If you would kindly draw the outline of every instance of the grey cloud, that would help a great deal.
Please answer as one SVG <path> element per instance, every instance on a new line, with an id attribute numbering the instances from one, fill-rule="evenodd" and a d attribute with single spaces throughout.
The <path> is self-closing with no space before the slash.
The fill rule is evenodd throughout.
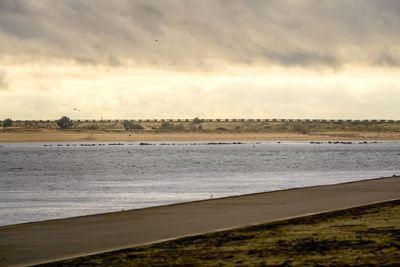
<path id="1" fill-rule="evenodd" d="M 288 52 L 284 53 L 270 52 L 266 53 L 265 56 L 267 58 L 271 61 L 276 62 L 283 65 L 294 66 L 304 66 L 306 67 L 312 65 L 325 65 L 333 67 L 338 66 L 339 63 L 335 57 L 331 55 L 321 55 L 316 52 L 308 51 L 296 51 L 294 52 Z"/>
<path id="2" fill-rule="evenodd" d="M 114 56 L 110 56 L 108 60 L 109 65 L 112 66 L 117 67 L 122 65 L 121 61 L 116 57 Z"/>
<path id="3" fill-rule="evenodd" d="M 28 2 L 17 0 L 16 1 L 12 0 L 2 0 L 4 1 L 0 1 L 0 10 L 7 13 L 22 14 L 26 14 L 30 13 L 31 7 L 30 8 L 30 3 Z"/>
<path id="4" fill-rule="evenodd" d="M 143 1 L 116 0 L 112 1 L 103 0 L 93 1 L 69 0 L 0 0 L 0 55 L 17 57 L 22 54 L 40 58 L 70 59 L 82 64 L 103 64 L 113 66 L 119 66 L 127 61 L 164 67 L 193 68 L 200 66 L 207 66 L 208 62 L 216 60 L 224 61 L 228 64 L 273 64 L 311 68 L 325 66 L 333 69 L 346 64 L 363 64 L 379 66 L 397 66 L 398 59 L 385 51 L 398 49 L 400 41 L 398 30 L 400 26 L 400 2 L 396 0 L 293 0 L 253 0 L 245 1 L 235 0 L 205 1 L 185 0 Z"/>
<path id="5" fill-rule="evenodd" d="M 398 53 L 395 53 L 391 51 L 389 51 L 385 50 L 387 51 L 383 51 L 376 57 L 375 62 L 375 64 L 378 65 L 392 67 L 400 67 L 400 57 Z"/>

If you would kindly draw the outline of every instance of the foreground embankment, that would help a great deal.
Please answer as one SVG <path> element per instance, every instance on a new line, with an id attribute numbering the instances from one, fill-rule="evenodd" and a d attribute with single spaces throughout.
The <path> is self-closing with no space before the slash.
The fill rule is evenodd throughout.
<path id="1" fill-rule="evenodd" d="M 400 261 L 400 200 L 396 200 L 354 208 L 308 216 L 282 221 L 177 239 L 146 246 L 138 247 L 51 263 L 43 266 L 172 266 L 326 266 L 397 266 Z"/>
<path id="2" fill-rule="evenodd" d="M 332 211 L 397 199 L 400 199 L 400 178 L 392 177 L 341 184 L 294 189 L 209 200 L 127 211 L 23 224 L 0 227 L 0 244 L 1 252 L 0 265 L 7 266 L 19 266 L 36 264 L 137 246 L 187 236 L 257 224 L 265 223 L 319 213 Z"/>

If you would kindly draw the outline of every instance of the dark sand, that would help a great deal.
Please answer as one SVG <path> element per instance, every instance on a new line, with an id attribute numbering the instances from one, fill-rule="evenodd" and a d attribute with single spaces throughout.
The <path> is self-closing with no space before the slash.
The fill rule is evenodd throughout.
<path id="1" fill-rule="evenodd" d="M 80 217 L 0 227 L 0 266 L 21 266 L 49 262 L 56 260 L 125 248 L 186 236 L 226 229 L 287 219 L 307 215 L 365 205 L 396 199 L 400 199 L 400 178 L 392 177 L 334 185 L 312 187 L 255 194 L 187 203 L 158 207 Z"/>

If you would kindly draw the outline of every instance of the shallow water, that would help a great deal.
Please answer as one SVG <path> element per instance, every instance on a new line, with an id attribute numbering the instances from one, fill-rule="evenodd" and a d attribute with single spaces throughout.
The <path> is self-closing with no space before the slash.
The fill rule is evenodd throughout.
<path id="1" fill-rule="evenodd" d="M 311 144 L 307 142 L 244 142 L 240 144 L 210 144 L 206 142 L 179 142 L 171 143 L 151 142 L 149 146 L 132 143 L 9 143 L 0 144 L 0 225 L 5 225 L 26 222 L 138 208 L 234 195 L 316 185 L 328 184 L 388 176 L 400 173 L 400 142 L 370 142 L 366 144 L 352 141 L 352 144 Z"/>

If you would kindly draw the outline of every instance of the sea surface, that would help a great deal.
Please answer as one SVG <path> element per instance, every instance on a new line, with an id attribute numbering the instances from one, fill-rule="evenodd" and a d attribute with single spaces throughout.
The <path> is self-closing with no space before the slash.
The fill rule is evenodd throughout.
<path id="1" fill-rule="evenodd" d="M 400 142 L 390 141 L 380 142 L 362 141 L 321 143 L 301 142 L 247 142 L 188 142 L 110 143 L 102 142 L 80 143 L 0 143 L 0 225 L 4 225 L 139 208 L 243 194 L 317 185 L 329 184 L 389 176 L 400 173 Z"/>

